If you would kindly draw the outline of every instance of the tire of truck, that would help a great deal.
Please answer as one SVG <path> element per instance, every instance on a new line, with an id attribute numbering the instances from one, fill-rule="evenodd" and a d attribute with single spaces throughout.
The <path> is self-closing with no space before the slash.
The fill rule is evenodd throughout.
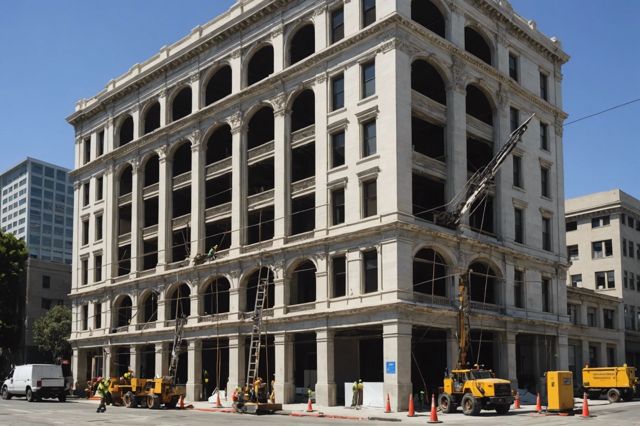
<path id="1" fill-rule="evenodd" d="M 452 413 L 456 411 L 456 405 L 451 396 L 447 393 L 442 393 L 438 398 L 438 404 L 441 411 L 441 412 L 446 413 Z"/>
<path id="2" fill-rule="evenodd" d="M 26 391 L 26 400 L 29 402 L 34 402 L 36 399 L 34 394 L 31 389 L 32 388 L 27 388 Z"/>
<path id="3" fill-rule="evenodd" d="M 147 407 L 150 409 L 158 409 L 160 406 L 160 400 L 158 396 L 154 395 L 147 395 Z"/>
<path id="4" fill-rule="evenodd" d="M 620 401 L 621 399 L 621 394 L 619 390 L 615 388 L 612 388 L 607 391 L 607 398 L 610 403 L 616 403 Z"/>
<path id="5" fill-rule="evenodd" d="M 11 399 L 13 395 L 9 392 L 7 387 L 5 385 L 2 390 L 2 399 L 6 400 L 10 400 Z"/>
<path id="6" fill-rule="evenodd" d="M 510 408 L 510 405 L 508 404 L 497 404 L 493 407 L 495 407 L 495 410 L 498 415 L 504 415 L 508 413 Z"/>
<path id="7" fill-rule="evenodd" d="M 481 409 L 481 402 L 475 398 L 471 393 L 465 393 L 461 401 L 462 410 L 465 415 L 472 416 L 476 416 L 480 413 Z"/>
<path id="8" fill-rule="evenodd" d="M 59 394 L 57 398 L 58 398 L 58 401 L 63 403 L 66 402 L 66 394 L 62 393 L 63 394 Z"/>
<path id="9" fill-rule="evenodd" d="M 123 397 L 124 406 L 127 408 L 134 408 L 137 406 L 136 402 L 136 398 L 132 391 L 128 391 Z"/>

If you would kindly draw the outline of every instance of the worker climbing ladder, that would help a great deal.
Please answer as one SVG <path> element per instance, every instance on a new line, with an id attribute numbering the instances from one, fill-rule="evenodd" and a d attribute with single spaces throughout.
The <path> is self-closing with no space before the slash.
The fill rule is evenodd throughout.
<path id="1" fill-rule="evenodd" d="M 184 325 L 186 324 L 187 318 L 183 315 L 181 315 L 176 318 L 174 338 L 171 357 L 168 375 L 172 378 L 172 384 L 175 385 L 176 381 L 177 370 L 178 366 L 179 354 L 183 338 Z"/>
<path id="2" fill-rule="evenodd" d="M 252 386 L 256 378 L 259 369 L 262 327 L 262 319 L 269 279 L 270 269 L 260 266 L 255 301 L 254 311 L 252 317 L 253 321 L 249 351 L 246 386 Z M 263 278 L 263 271 L 266 271 L 266 277 Z"/>

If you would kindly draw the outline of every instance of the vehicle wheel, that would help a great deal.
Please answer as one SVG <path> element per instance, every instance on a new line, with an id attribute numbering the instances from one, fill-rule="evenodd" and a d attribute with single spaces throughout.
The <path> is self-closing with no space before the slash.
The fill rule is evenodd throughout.
<path id="1" fill-rule="evenodd" d="M 10 400 L 12 398 L 12 394 L 10 393 L 9 392 L 7 387 L 5 385 L 2 390 L 2 399 L 6 400 Z"/>
<path id="2" fill-rule="evenodd" d="M 613 388 L 608 390 L 607 394 L 607 398 L 610 403 L 616 403 L 620 401 L 621 397 L 620 391 L 615 388 Z"/>
<path id="3" fill-rule="evenodd" d="M 466 393 L 463 397 L 461 403 L 464 415 L 476 416 L 480 413 L 481 409 L 481 403 L 469 393 Z"/>
<path id="4" fill-rule="evenodd" d="M 158 409 L 160 406 L 160 400 L 158 396 L 152 395 L 147 395 L 147 407 L 150 409 Z"/>
<path id="5" fill-rule="evenodd" d="M 136 403 L 136 398 L 134 394 L 130 391 L 128 391 L 123 397 L 124 406 L 127 408 L 135 408 L 137 404 Z"/>
<path id="6" fill-rule="evenodd" d="M 446 413 L 452 413 L 456 411 L 456 405 L 453 401 L 452 396 L 447 393 L 443 393 L 439 396 L 438 400 L 438 404 L 441 412 Z"/>
<path id="7" fill-rule="evenodd" d="M 66 402 L 66 394 L 62 394 L 58 395 L 58 401 L 61 402 Z"/>
<path id="8" fill-rule="evenodd" d="M 498 404 L 500 405 L 495 405 L 495 409 L 496 413 L 500 415 L 504 415 L 508 413 L 510 408 L 510 405 L 506 404 Z"/>
<path id="9" fill-rule="evenodd" d="M 147 397 L 145 396 L 141 396 L 136 398 L 137 400 L 137 405 L 141 408 L 147 408 Z"/>
<path id="10" fill-rule="evenodd" d="M 26 393 L 26 400 L 29 402 L 33 402 L 35 401 L 35 397 L 31 389 L 32 388 L 27 388 Z"/>

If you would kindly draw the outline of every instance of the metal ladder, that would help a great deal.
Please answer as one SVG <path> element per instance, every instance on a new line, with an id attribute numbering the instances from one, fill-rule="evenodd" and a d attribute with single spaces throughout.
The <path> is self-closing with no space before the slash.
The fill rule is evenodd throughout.
<path id="1" fill-rule="evenodd" d="M 253 322 L 251 336 L 248 361 L 246 386 L 251 386 L 254 382 L 259 368 L 262 324 L 262 317 L 269 278 L 270 269 L 260 266 L 255 302 L 254 310 L 252 318 Z M 262 278 L 262 272 L 264 268 L 266 271 L 266 278 Z"/>
<path id="2" fill-rule="evenodd" d="M 174 337 L 170 364 L 168 374 L 171 379 L 173 384 L 175 385 L 177 369 L 178 367 L 179 354 L 183 337 L 184 326 L 188 319 L 184 316 L 178 316 L 176 319 Z"/>

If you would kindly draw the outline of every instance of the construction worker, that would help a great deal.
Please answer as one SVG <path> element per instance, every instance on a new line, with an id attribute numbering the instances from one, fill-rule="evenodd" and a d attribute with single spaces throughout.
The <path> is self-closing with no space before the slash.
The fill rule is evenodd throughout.
<path id="1" fill-rule="evenodd" d="M 206 400 L 210 395 L 209 390 L 209 375 L 207 370 L 205 368 L 203 371 L 203 382 L 204 394 Z"/>
<path id="2" fill-rule="evenodd" d="M 104 413 L 106 410 L 106 403 L 108 391 L 110 380 L 107 378 L 98 377 L 97 382 L 98 380 L 98 384 L 97 391 L 100 398 L 100 403 L 96 411 L 98 413 Z"/>
<path id="3" fill-rule="evenodd" d="M 358 400 L 358 382 L 359 381 L 355 380 L 352 386 L 352 400 L 351 407 L 354 408 L 357 406 Z"/>
<path id="4" fill-rule="evenodd" d="M 254 394 L 255 402 L 261 402 L 259 401 L 260 397 L 260 388 L 262 383 L 262 379 L 259 377 L 257 377 L 254 381 L 253 386 L 253 390 Z"/>
<path id="5" fill-rule="evenodd" d="M 362 379 L 359 379 L 357 386 L 358 394 L 358 400 L 356 405 L 356 409 L 360 409 L 360 408 L 363 404 L 363 391 L 364 387 Z"/>
<path id="6" fill-rule="evenodd" d="M 130 383 L 131 379 L 133 376 L 133 372 L 131 369 L 131 367 L 128 367 L 128 370 L 124 373 L 123 378 L 126 382 L 126 383 Z"/>
<path id="7" fill-rule="evenodd" d="M 218 247 L 218 245 L 214 245 L 209 251 L 207 254 L 207 259 L 210 260 L 215 260 L 216 258 L 217 251 Z"/>

